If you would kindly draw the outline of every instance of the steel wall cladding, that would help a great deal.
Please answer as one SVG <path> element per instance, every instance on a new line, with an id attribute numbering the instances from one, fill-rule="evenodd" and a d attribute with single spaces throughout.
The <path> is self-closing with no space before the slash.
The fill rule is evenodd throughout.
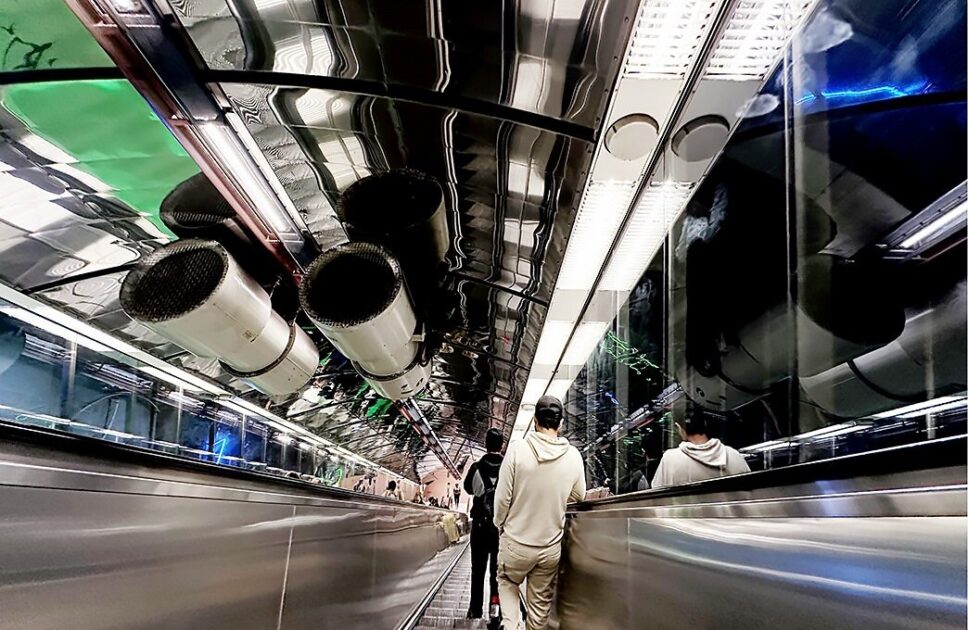
<path id="1" fill-rule="evenodd" d="M 35 448 L 1 446 L 0 458 L 0 628 L 96 630 L 167 628 L 393 628 L 417 603 L 440 573 L 441 560 L 457 552 L 439 523 L 444 511 L 376 500 L 328 497 L 326 491 L 261 481 L 249 482 L 202 473 L 129 466 Z"/>
<path id="2" fill-rule="evenodd" d="M 640 493 L 626 500 L 603 503 L 570 515 L 559 599 L 560 628 L 786 628 L 965 628 L 966 619 L 966 542 L 968 538 L 964 466 L 934 470 L 927 479 L 925 471 L 833 483 L 821 482 L 780 490 L 655 498 Z"/>

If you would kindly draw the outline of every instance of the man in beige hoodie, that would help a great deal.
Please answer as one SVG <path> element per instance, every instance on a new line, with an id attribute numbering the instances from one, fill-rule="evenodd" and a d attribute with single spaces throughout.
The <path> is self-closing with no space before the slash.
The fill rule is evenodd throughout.
<path id="1" fill-rule="evenodd" d="M 681 439 L 678 448 L 667 450 L 663 455 L 652 482 L 653 489 L 701 481 L 722 476 L 750 472 L 750 468 L 742 454 L 717 439 L 708 437 L 705 417 L 702 411 L 697 409 L 692 411 L 683 424 L 675 424 Z"/>
<path id="2" fill-rule="evenodd" d="M 561 401 L 551 396 L 544 396 L 537 403 L 534 416 L 535 430 L 519 441 L 509 445 L 501 468 L 495 493 L 495 509 L 494 522 L 500 533 L 497 576 L 504 630 L 518 630 L 520 621 L 520 586 L 526 581 L 527 630 L 539 630 L 547 627 L 554 595 L 567 502 L 583 500 L 586 489 L 584 466 L 579 451 L 558 435 L 563 413 Z"/>

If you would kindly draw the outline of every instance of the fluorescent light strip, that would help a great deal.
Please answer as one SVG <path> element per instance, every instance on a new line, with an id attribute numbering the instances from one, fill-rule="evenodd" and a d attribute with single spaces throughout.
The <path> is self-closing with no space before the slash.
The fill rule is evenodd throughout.
<path id="1" fill-rule="evenodd" d="M 919 417 L 931 414 L 935 414 L 968 406 L 968 400 L 962 399 L 931 407 L 917 411 L 900 415 L 899 418 L 906 419 Z"/>
<path id="2" fill-rule="evenodd" d="M 556 320 L 551 320 L 545 322 L 538 345 L 536 349 L 533 364 L 554 366 L 564 350 L 565 344 L 573 326 L 573 322 Z"/>
<path id="3" fill-rule="evenodd" d="M 226 169 L 239 188 L 249 200 L 253 209 L 263 221 L 276 235 L 281 241 L 288 242 L 302 241 L 302 236 L 290 215 L 262 172 L 258 168 L 251 153 L 247 150 L 242 140 L 232 128 L 218 123 L 204 123 L 197 126 L 208 147 Z"/>
<path id="4" fill-rule="evenodd" d="M 566 252 L 554 290 L 577 289 L 590 290 L 607 255 L 619 226 L 626 212 L 635 190 L 636 182 L 619 180 L 590 181 L 584 193 L 578 214 L 571 231 Z"/>
<path id="5" fill-rule="evenodd" d="M 28 325 L 45 331 L 93 351 L 101 353 L 108 353 L 112 350 L 103 344 L 78 334 L 63 326 L 50 321 L 21 307 L 11 306 L 0 306 L 0 313 L 20 321 Z"/>
<path id="6" fill-rule="evenodd" d="M 624 77 L 641 79 L 658 78 L 680 78 L 685 76 L 701 43 L 706 27 L 718 4 L 717 0 L 645 0 L 640 7 L 624 70 Z"/>
<path id="7" fill-rule="evenodd" d="M 794 31 L 813 4 L 815 0 L 743 0 L 737 3 L 724 31 L 715 48 L 705 69 L 705 77 L 712 79 L 735 80 L 747 80 L 762 79 L 779 57 Z"/>
<path id="8" fill-rule="evenodd" d="M 669 227 L 678 214 L 693 188 L 693 183 L 665 182 L 657 184 L 650 184 L 643 193 L 612 257 L 597 290 L 631 291 L 636 285 L 665 239 Z"/>
<path id="9" fill-rule="evenodd" d="M 195 393 L 202 393 L 203 390 L 173 375 L 153 367 L 139 364 L 138 369 L 154 377 L 187 391 Z"/>
<path id="10" fill-rule="evenodd" d="M 902 416 L 911 413 L 952 402 L 966 399 L 962 396 L 945 396 L 922 402 L 897 408 L 884 412 L 873 415 L 873 418 L 878 419 L 896 417 Z"/>
<path id="11" fill-rule="evenodd" d="M 589 356 L 601 340 L 610 325 L 610 322 L 584 321 L 578 325 L 562 359 L 562 365 L 579 366 L 584 365 Z"/>
<path id="12" fill-rule="evenodd" d="M 901 249 L 913 249 L 917 246 L 956 221 L 965 219 L 968 208 L 968 201 L 964 201 L 946 212 L 938 216 L 932 221 L 899 244 Z"/>

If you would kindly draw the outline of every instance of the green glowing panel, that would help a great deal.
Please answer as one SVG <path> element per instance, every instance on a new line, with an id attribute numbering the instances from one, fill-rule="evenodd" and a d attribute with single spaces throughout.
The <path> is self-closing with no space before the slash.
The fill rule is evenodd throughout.
<path id="1" fill-rule="evenodd" d="M 0 71 L 103 67 L 111 67 L 115 65 L 62 0 L 0 0 Z"/>
<path id="2" fill-rule="evenodd" d="M 164 197 L 178 184 L 199 171 L 198 167 L 140 95 L 124 80 L 102 80 L 16 84 L 5 87 L 0 94 L 0 104 L 20 120 L 28 131 L 42 138 L 73 159 L 71 165 L 103 182 L 116 198 L 142 214 L 167 233 L 158 217 L 159 206 Z"/>

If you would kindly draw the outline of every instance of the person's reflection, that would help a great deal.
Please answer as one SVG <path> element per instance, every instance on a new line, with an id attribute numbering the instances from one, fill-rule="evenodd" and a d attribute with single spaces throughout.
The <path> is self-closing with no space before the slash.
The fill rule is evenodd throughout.
<path id="1" fill-rule="evenodd" d="M 724 444 L 718 439 L 708 437 L 705 414 L 699 409 L 692 409 L 683 424 L 675 423 L 681 439 L 678 448 L 668 450 L 664 453 L 652 482 L 652 488 L 674 486 L 729 475 L 749 472 L 750 468 L 742 455 L 736 450 Z"/>

